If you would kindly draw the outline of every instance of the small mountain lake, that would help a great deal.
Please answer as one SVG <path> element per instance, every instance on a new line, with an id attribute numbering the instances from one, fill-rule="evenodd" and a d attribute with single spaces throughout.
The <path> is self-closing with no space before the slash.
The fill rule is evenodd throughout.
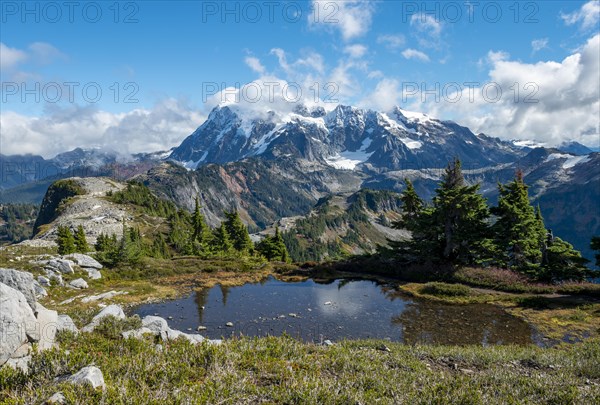
<path id="1" fill-rule="evenodd" d="M 359 339 L 373 338 L 415 344 L 479 344 L 483 345 L 535 343 L 536 339 L 534 330 L 525 322 L 492 305 L 452 305 L 426 300 L 420 300 L 402 295 L 391 287 L 368 280 L 338 279 L 323 283 L 311 279 L 301 282 L 285 282 L 271 277 L 260 283 L 252 283 L 236 287 L 215 286 L 209 289 L 197 291 L 186 297 L 171 301 L 141 305 L 133 311 L 140 316 L 155 315 L 167 318 L 170 327 L 186 332 L 189 328 L 195 332 L 199 326 L 206 327 L 198 333 L 212 339 L 242 335 L 247 336 L 287 335 L 311 342 L 320 342 L 324 340 Z M 234 326 L 226 326 L 230 321 Z"/>

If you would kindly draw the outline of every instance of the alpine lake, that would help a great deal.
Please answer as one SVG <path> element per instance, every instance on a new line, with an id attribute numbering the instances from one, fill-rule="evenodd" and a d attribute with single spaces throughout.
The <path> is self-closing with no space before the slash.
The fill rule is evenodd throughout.
<path id="1" fill-rule="evenodd" d="M 365 279 L 343 278 L 328 280 L 309 279 L 305 281 L 287 282 L 270 277 L 261 282 L 234 287 L 226 287 L 219 285 L 194 292 L 182 298 L 165 302 L 145 304 L 134 308 L 133 312 L 141 317 L 153 315 L 167 319 L 170 327 L 183 331 L 196 331 L 211 339 L 230 338 L 236 336 L 262 337 L 287 335 L 307 342 L 326 343 L 347 339 L 381 339 L 409 344 L 468 345 L 542 344 L 537 332 L 526 322 L 507 313 L 497 306 L 485 304 L 458 305 L 409 297 L 398 292 L 392 285 Z"/>

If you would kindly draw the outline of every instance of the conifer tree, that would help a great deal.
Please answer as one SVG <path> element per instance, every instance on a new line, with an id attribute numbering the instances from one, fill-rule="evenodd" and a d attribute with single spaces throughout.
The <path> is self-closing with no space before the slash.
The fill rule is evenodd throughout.
<path id="1" fill-rule="evenodd" d="M 233 244 L 232 243 L 228 232 L 224 222 L 222 222 L 218 228 L 213 231 L 213 240 L 215 250 L 219 252 L 227 254 L 231 252 L 233 248 Z"/>
<path id="2" fill-rule="evenodd" d="M 77 252 L 76 251 L 75 244 L 75 239 L 72 232 L 68 227 L 64 226 L 58 226 L 57 231 L 57 237 L 58 253 L 61 255 L 65 255 Z"/>
<path id="3" fill-rule="evenodd" d="M 192 217 L 192 228 L 193 226 L 192 242 L 199 244 L 202 250 L 205 250 L 210 241 L 211 235 L 210 229 L 205 221 L 204 215 L 201 213 L 200 208 L 199 200 L 197 197 L 195 200 L 195 208 L 194 213 Z"/>
<path id="4" fill-rule="evenodd" d="M 591 249 L 596 251 L 595 258 L 595 264 L 596 266 L 600 266 L 600 236 L 596 236 L 592 237 L 590 245 Z"/>
<path id="5" fill-rule="evenodd" d="M 486 262 L 491 260 L 493 247 L 488 222 L 490 214 L 485 199 L 478 193 L 479 185 L 466 185 L 463 177 L 460 160 L 456 159 L 446 169 L 443 179 L 433 199 L 433 210 L 428 214 L 432 217 L 420 226 L 432 226 L 432 231 L 437 233 L 436 240 L 441 241 L 442 260 L 446 262 L 466 264 L 474 264 Z"/>
<path id="6" fill-rule="evenodd" d="M 528 193 L 528 187 L 524 182 L 522 173 L 519 171 L 513 181 L 505 185 L 498 184 L 499 195 L 498 206 L 492 209 L 492 213 L 498 217 L 494 226 L 495 240 L 498 249 L 496 260 L 502 266 L 517 269 L 533 276 L 537 273 L 542 262 L 546 233 L 540 211 L 536 213 L 529 200 Z"/>
<path id="7" fill-rule="evenodd" d="M 276 261 L 289 262 L 289 254 L 281 234 L 278 227 L 276 227 L 274 236 L 267 235 L 261 242 L 257 244 L 256 249 L 257 251 L 271 261 Z"/>
<path id="8" fill-rule="evenodd" d="M 237 211 L 235 212 L 224 212 L 226 218 L 225 225 L 230 237 L 233 244 L 234 248 L 240 252 L 252 252 L 253 248 L 253 244 L 248 232 L 247 227 L 243 223 L 240 218 Z"/>
<path id="9" fill-rule="evenodd" d="M 74 236 L 75 250 L 78 252 L 83 253 L 87 253 L 90 249 L 86 239 L 85 233 L 84 229 L 82 225 L 79 225 L 76 231 Z"/>
<path id="10" fill-rule="evenodd" d="M 592 274 L 586 266 L 588 260 L 582 257 L 580 252 L 574 249 L 571 244 L 555 236 L 549 241 L 547 249 L 547 261 L 537 278 L 546 281 L 554 282 L 558 281 L 567 280 L 583 281 L 587 276 Z"/>
<path id="11" fill-rule="evenodd" d="M 414 225 L 424 206 L 423 200 L 418 195 L 411 181 L 407 177 L 404 180 L 406 186 L 405 190 L 401 194 L 400 199 L 402 203 L 402 218 L 394 224 L 394 227 L 398 229 L 409 229 Z"/>

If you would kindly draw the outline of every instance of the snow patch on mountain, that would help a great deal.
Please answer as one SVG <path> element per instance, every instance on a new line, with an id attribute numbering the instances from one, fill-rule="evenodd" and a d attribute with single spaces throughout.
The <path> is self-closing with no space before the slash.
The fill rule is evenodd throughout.
<path id="1" fill-rule="evenodd" d="M 327 164 L 337 169 L 355 170 L 358 165 L 365 162 L 370 158 L 373 153 L 366 152 L 372 142 L 372 138 L 367 138 L 361 143 L 361 148 L 357 151 L 345 151 L 334 155 L 330 157 L 325 159 Z"/>
<path id="2" fill-rule="evenodd" d="M 579 164 L 585 163 L 590 161 L 590 155 L 580 156 L 575 156 L 567 154 L 553 153 L 548 156 L 545 161 L 547 162 L 558 159 L 565 159 L 562 165 L 562 169 L 569 169 Z"/>

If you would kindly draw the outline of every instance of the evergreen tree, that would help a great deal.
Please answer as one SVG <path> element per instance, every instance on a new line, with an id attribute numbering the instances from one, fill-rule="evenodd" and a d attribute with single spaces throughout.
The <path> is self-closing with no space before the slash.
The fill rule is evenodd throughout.
<path id="1" fill-rule="evenodd" d="M 270 261 L 276 261 L 289 262 L 289 254 L 285 245 L 284 240 L 280 232 L 278 227 L 276 227 L 274 236 L 267 235 L 262 241 L 257 244 L 256 249 L 259 253 L 266 257 Z"/>
<path id="2" fill-rule="evenodd" d="M 460 161 L 456 159 L 446 169 L 443 179 L 433 199 L 433 209 L 426 214 L 431 217 L 420 221 L 420 226 L 433 226 L 430 231 L 421 229 L 425 234 L 433 232 L 437 234 L 435 240 L 441 241 L 442 261 L 447 262 L 465 264 L 475 264 L 487 262 L 491 259 L 493 247 L 488 222 L 490 214 L 485 200 L 479 193 L 479 184 L 470 186 L 465 184 Z"/>
<path id="3" fill-rule="evenodd" d="M 591 274 L 590 270 L 585 266 L 588 260 L 582 257 L 580 252 L 574 249 L 572 245 L 556 236 L 549 241 L 547 249 L 547 261 L 537 278 L 545 281 L 549 281 L 553 282 L 567 280 L 583 281 L 586 277 Z"/>
<path id="4" fill-rule="evenodd" d="M 84 229 L 82 225 L 79 225 L 76 231 L 74 236 L 75 250 L 78 252 L 83 253 L 87 253 L 90 249 L 86 239 L 86 237 Z"/>
<path id="5" fill-rule="evenodd" d="M 492 209 L 492 213 L 498 217 L 494 226 L 495 242 L 498 249 L 496 260 L 502 266 L 517 269 L 533 276 L 537 273 L 542 262 L 546 233 L 540 211 L 536 212 L 530 203 L 528 195 L 528 187 L 524 182 L 522 173 L 518 172 L 514 180 L 506 185 L 498 185 L 499 195 L 498 206 Z"/>
<path id="6" fill-rule="evenodd" d="M 155 258 L 166 259 L 171 257 L 170 253 L 169 248 L 162 233 L 158 233 L 158 237 L 154 238 L 153 243 L 151 250 L 151 256 Z"/>
<path id="7" fill-rule="evenodd" d="M 61 255 L 65 255 L 77 252 L 76 251 L 75 244 L 75 239 L 72 232 L 68 227 L 64 226 L 58 226 L 57 231 L 57 235 L 58 253 Z"/>
<path id="8" fill-rule="evenodd" d="M 595 262 L 596 266 L 600 266 L 600 236 L 594 236 L 592 238 L 590 246 L 593 251 L 594 249 L 597 253 L 595 255 Z"/>
<path id="9" fill-rule="evenodd" d="M 423 200 L 417 194 L 411 181 L 407 177 L 404 180 L 406 186 L 405 190 L 401 194 L 400 199 L 402 203 L 402 218 L 394 224 L 394 227 L 398 229 L 409 229 L 414 225 L 424 206 Z"/>
<path id="10" fill-rule="evenodd" d="M 192 220 L 189 213 L 183 210 L 180 210 L 173 214 L 169 219 L 171 230 L 169 234 L 169 242 L 175 249 L 178 253 L 186 255 L 193 254 L 193 248 L 192 239 L 193 233 Z"/>
<path id="11" fill-rule="evenodd" d="M 206 223 L 203 215 L 200 210 L 199 198 L 196 198 L 195 203 L 195 209 L 192 218 L 192 228 L 193 226 L 192 243 L 194 244 L 196 253 L 199 254 L 207 251 L 208 247 L 210 243 L 211 236 L 211 232 L 209 227 Z"/>
<path id="12" fill-rule="evenodd" d="M 218 228 L 213 231 L 213 245 L 216 251 L 222 253 L 229 254 L 233 249 L 233 245 L 231 241 L 230 237 L 224 222 L 222 222 Z"/>
<path id="13" fill-rule="evenodd" d="M 233 244 L 234 248 L 240 252 L 244 252 L 251 253 L 253 249 L 253 244 L 248 232 L 247 227 L 243 223 L 240 218 L 238 212 L 224 212 L 226 219 L 225 226 Z"/>

